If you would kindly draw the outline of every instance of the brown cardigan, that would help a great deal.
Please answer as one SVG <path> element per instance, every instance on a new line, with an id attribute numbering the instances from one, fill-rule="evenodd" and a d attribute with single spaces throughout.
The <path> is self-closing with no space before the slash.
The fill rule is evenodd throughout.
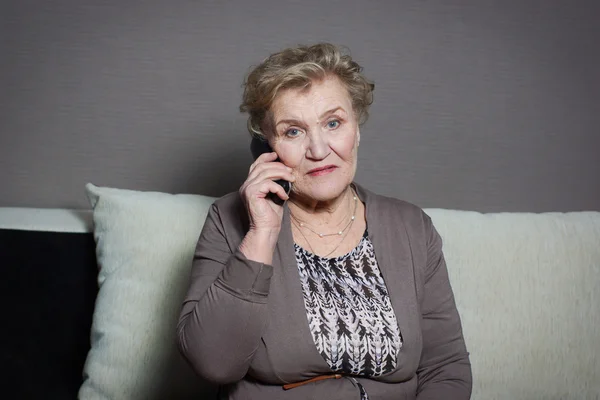
<path id="1" fill-rule="evenodd" d="M 198 374 L 208 380 L 222 385 L 222 398 L 251 400 L 360 399 L 359 393 L 351 379 L 327 379 L 284 391 L 282 385 L 333 373 L 315 347 L 308 324 L 295 257 L 288 206 L 284 206 L 283 222 L 271 266 L 248 260 L 237 249 L 247 230 L 247 215 L 239 195 L 233 192 L 216 201 L 210 210 L 195 251 L 190 287 L 183 304 L 178 326 L 179 349 Z M 396 370 L 374 379 L 357 378 L 369 395 L 370 400 L 415 399 L 466 399 L 470 397 L 472 381 L 470 363 L 442 251 L 442 241 L 429 218 L 420 208 L 403 201 L 375 194 L 353 183 L 361 200 L 365 203 L 369 237 L 373 243 L 378 264 L 387 286 L 403 339 L 403 346 L 399 352 Z"/>

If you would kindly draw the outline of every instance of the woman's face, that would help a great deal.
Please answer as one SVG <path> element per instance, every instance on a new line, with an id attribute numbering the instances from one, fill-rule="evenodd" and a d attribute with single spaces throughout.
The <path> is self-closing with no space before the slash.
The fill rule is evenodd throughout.
<path id="1" fill-rule="evenodd" d="M 360 134 L 356 118 L 354 114 L 350 97 L 347 91 L 337 78 L 331 77 L 318 81 L 313 81 L 309 89 L 287 89 L 278 94 L 270 109 L 270 127 L 268 136 L 271 146 L 284 164 L 292 168 L 296 179 L 293 186 L 293 194 L 319 201 L 327 201 L 339 196 L 354 179 L 357 159 L 357 150 Z"/>

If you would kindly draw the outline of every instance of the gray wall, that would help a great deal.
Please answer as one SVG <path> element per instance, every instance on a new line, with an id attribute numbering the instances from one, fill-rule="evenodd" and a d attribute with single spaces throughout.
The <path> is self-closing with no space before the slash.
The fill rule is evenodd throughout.
<path id="1" fill-rule="evenodd" d="M 425 1 L 274 1 L 211 1 L 71 0 L 49 1 L 3 0 L 0 9 L 0 206 L 88 207 L 84 192 L 85 182 L 132 189 L 219 195 L 238 189 L 251 162 L 244 116 L 238 113 L 242 79 L 249 67 L 274 51 L 290 45 L 326 41 L 347 45 L 377 85 L 371 120 L 363 127 L 357 181 L 376 191 L 410 200 L 422 206 L 492 211 L 547 211 L 600 210 L 600 4 L 597 0 Z"/>

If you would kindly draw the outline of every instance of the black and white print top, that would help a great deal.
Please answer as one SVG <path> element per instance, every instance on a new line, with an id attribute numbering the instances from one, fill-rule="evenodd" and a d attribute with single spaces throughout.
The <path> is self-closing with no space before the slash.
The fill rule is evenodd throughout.
<path id="1" fill-rule="evenodd" d="M 385 283 L 375 258 L 373 247 L 366 230 L 358 246 L 345 255 L 334 258 L 324 258 L 311 253 L 296 244 L 295 253 L 302 286 L 305 307 L 310 328 L 317 349 L 333 371 L 353 375 L 376 377 L 392 371 L 396 368 L 397 356 L 402 344 L 402 339 Z"/>

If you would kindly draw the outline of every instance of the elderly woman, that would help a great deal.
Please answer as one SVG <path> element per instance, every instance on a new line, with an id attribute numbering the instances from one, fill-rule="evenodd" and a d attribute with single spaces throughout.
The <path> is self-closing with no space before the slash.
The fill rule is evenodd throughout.
<path id="1" fill-rule="evenodd" d="M 183 305 L 178 326 L 179 349 L 200 376 L 221 386 L 220 399 L 330 399 L 469 399 L 471 390 L 470 364 L 442 250 L 442 242 L 429 217 L 418 207 L 397 199 L 380 196 L 353 182 L 356 170 L 361 125 L 366 120 L 374 86 L 362 75 L 360 66 L 331 43 L 307 47 L 290 48 L 270 56 L 248 75 L 241 110 L 249 113 L 249 130 L 253 136 L 267 142 L 274 151 L 263 153 L 250 167 L 248 176 L 238 192 L 224 196 L 213 204 L 196 248 L 189 291 Z M 282 179 L 292 183 L 289 195 L 276 181 Z M 273 201 L 275 195 L 283 201 Z"/>

